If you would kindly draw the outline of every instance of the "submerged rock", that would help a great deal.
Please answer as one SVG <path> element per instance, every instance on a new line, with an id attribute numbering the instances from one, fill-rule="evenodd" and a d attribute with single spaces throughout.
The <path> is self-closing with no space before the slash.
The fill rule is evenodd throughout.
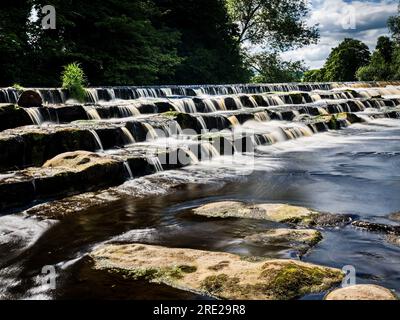
<path id="1" fill-rule="evenodd" d="M 400 246 L 400 236 L 398 235 L 396 235 L 390 234 L 385 237 L 385 239 L 386 241 L 394 245 L 399 246 Z"/>
<path id="2" fill-rule="evenodd" d="M 387 234 L 400 235 L 400 226 L 399 226 L 377 223 L 367 221 L 363 221 L 359 220 L 360 221 L 356 221 L 352 222 L 352 225 L 358 228 L 367 230 L 368 231 L 378 232 L 382 232 Z"/>
<path id="3" fill-rule="evenodd" d="M 281 228 L 277 229 L 272 229 L 265 232 L 258 233 L 245 237 L 245 241 L 256 245 L 269 246 L 289 247 L 299 252 L 300 256 L 304 254 L 311 248 L 315 245 L 322 240 L 322 236 L 320 232 L 316 230 L 308 229 L 290 229 Z"/>
<path id="4" fill-rule="evenodd" d="M 281 246 L 285 246 L 293 248 L 297 250 L 302 254 L 306 253 L 308 250 L 322 240 L 322 236 L 320 232 L 316 230 L 310 229 L 295 229 L 279 228 L 277 229 L 273 229 L 245 237 L 245 241 L 256 244 L 265 245 Z"/>
<path id="5" fill-rule="evenodd" d="M 389 219 L 393 220 L 394 221 L 400 222 L 400 212 L 395 212 L 397 213 L 393 213 L 389 215 Z"/>
<path id="6" fill-rule="evenodd" d="M 132 279 L 143 279 L 151 282 L 162 283 L 185 290 L 204 294 L 224 299 L 264 299 L 268 300 L 291 299 L 302 296 L 309 293 L 325 291 L 341 281 L 344 275 L 339 270 L 293 260 L 265 260 L 249 261 L 237 255 L 220 252 L 213 252 L 189 249 L 177 249 L 158 246 L 138 244 L 129 244 L 127 245 L 110 245 L 104 246 L 92 252 L 90 256 L 94 260 L 96 269 L 101 269 L 120 274 L 125 278 Z"/>
<path id="7" fill-rule="evenodd" d="M 226 218 L 231 217 L 240 218 L 257 219 L 285 223 L 290 223 L 305 226 L 332 226 L 344 224 L 351 222 L 351 217 L 344 215 L 323 213 L 306 208 L 284 204 L 247 204 L 236 201 L 222 201 L 207 204 L 194 209 L 193 211 L 196 215 L 200 215 L 210 217 Z"/>
<path id="8" fill-rule="evenodd" d="M 387 289 L 383 287 L 375 285 L 367 284 L 361 284 L 359 285 L 350 286 L 343 288 L 337 289 L 329 293 L 325 298 L 325 300 L 398 300 L 394 293 Z"/>

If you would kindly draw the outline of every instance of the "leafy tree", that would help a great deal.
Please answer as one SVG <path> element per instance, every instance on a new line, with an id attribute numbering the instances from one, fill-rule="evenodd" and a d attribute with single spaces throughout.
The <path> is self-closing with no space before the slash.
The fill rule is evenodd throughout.
<path id="1" fill-rule="evenodd" d="M 300 81 L 304 72 L 307 69 L 302 61 L 291 62 L 293 61 L 283 61 L 280 56 L 276 53 L 261 53 L 254 55 L 248 59 L 250 59 L 249 63 L 256 72 L 256 75 L 253 77 L 252 82 L 262 83 L 283 82 L 293 82 Z"/>
<path id="2" fill-rule="evenodd" d="M 394 45 L 390 38 L 385 37 L 378 38 L 376 49 L 372 55 L 371 60 L 369 64 L 358 69 L 356 73 L 357 79 L 361 81 L 376 81 L 391 80 L 393 76 L 392 63 L 393 54 L 394 50 Z"/>
<path id="3" fill-rule="evenodd" d="M 395 47 L 393 42 L 390 38 L 385 36 L 382 36 L 378 38 L 377 43 L 376 50 L 382 57 L 386 63 L 390 63 L 392 59 L 393 52 Z"/>
<path id="4" fill-rule="evenodd" d="M 75 61 L 80 62 L 85 70 L 92 85 L 130 85 L 142 85 L 160 83 L 164 75 L 174 73 L 174 68 L 180 61 L 175 48 L 179 40 L 179 34 L 160 25 L 155 25 L 154 21 L 160 18 L 161 13 L 151 1 L 145 0 L 109 0 L 105 1 L 95 0 L 54 0 L 52 4 L 56 7 L 57 17 L 57 30 L 41 30 L 35 44 L 39 51 L 44 54 L 38 65 L 41 71 L 50 70 L 60 72 L 63 65 Z M 45 4 L 46 0 L 33 0 L 37 9 Z M 52 79 L 53 83 L 58 80 L 47 73 L 45 79 Z"/>
<path id="5" fill-rule="evenodd" d="M 28 42 L 28 19 L 30 12 L 30 6 L 29 1 L 23 0 L 3 0 L 1 3 L 0 18 L 0 69 L 0 86 L 9 86 L 16 82 L 22 83 L 29 74 L 29 70 L 26 63 L 30 55 L 30 48 Z"/>
<path id="6" fill-rule="evenodd" d="M 346 38 L 335 48 L 331 52 L 324 66 L 325 71 L 324 74 L 324 81 L 356 81 L 356 72 L 359 68 L 368 64 L 370 59 L 370 53 L 368 47 L 360 41 L 355 39 Z"/>
<path id="7" fill-rule="evenodd" d="M 302 81 L 305 82 L 324 82 L 325 80 L 325 69 L 323 68 L 319 69 L 317 69 L 305 71 L 304 74 Z"/>
<path id="8" fill-rule="evenodd" d="M 306 0 L 227 0 L 227 4 L 228 10 L 233 20 L 239 24 L 240 30 L 238 41 L 241 45 L 247 42 L 253 44 L 267 46 L 283 50 L 291 48 L 295 46 L 301 46 L 316 42 L 319 36 L 317 28 L 314 26 L 309 27 L 305 22 L 305 19 L 309 13 L 309 9 Z"/>
<path id="9" fill-rule="evenodd" d="M 383 81 L 390 80 L 392 76 L 392 71 L 390 65 L 386 63 L 383 56 L 376 51 L 372 56 L 370 64 L 362 67 L 357 70 L 356 75 L 357 79 L 361 81 Z"/>
<path id="10" fill-rule="evenodd" d="M 250 74 L 244 67 L 243 62 L 243 57 L 240 51 L 240 48 L 235 39 L 238 35 L 236 25 L 232 23 L 228 14 L 225 4 L 225 0 L 187 0 L 183 1 L 179 0 L 155 0 L 156 4 L 164 14 L 161 18 L 161 22 L 172 29 L 178 30 L 181 35 L 181 41 L 178 47 L 178 54 L 182 59 L 182 63 L 176 68 L 175 77 L 169 80 L 170 82 L 177 83 L 186 83 L 188 84 L 197 83 L 241 82 L 248 81 Z"/>
<path id="11" fill-rule="evenodd" d="M 397 46 L 394 51 L 393 54 L 391 68 L 391 80 L 400 80 L 400 48 Z"/>
<path id="12" fill-rule="evenodd" d="M 393 40 L 398 44 L 400 44 L 400 16 L 398 13 L 398 15 L 390 17 L 388 20 L 388 27 L 390 32 L 391 32 Z M 398 11 L 400 14 L 400 5 L 399 3 Z"/>

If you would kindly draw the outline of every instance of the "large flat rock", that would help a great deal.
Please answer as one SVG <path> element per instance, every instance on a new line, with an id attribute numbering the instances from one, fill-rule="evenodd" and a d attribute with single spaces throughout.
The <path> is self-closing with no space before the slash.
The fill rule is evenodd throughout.
<path id="1" fill-rule="evenodd" d="M 264 204 L 248 204 L 236 201 L 222 201 L 207 204 L 193 209 L 194 214 L 208 217 L 223 218 L 229 218 L 229 217 L 265 220 L 283 223 L 289 223 L 307 226 L 331 226 L 349 223 L 352 219 L 345 215 L 323 213 L 307 208 L 285 204 L 272 204 L 268 203 Z"/>
<path id="2" fill-rule="evenodd" d="M 89 255 L 94 261 L 94 267 L 116 273 L 131 279 L 143 279 L 153 282 L 162 283 L 188 291 L 192 291 L 224 299 L 264 299 L 268 300 L 291 299 L 302 296 L 309 293 L 325 291 L 340 282 L 343 276 L 340 270 L 315 265 L 294 260 L 258 260 L 246 259 L 237 255 L 220 252 L 213 252 L 189 249 L 179 249 L 140 244 L 129 244 L 125 245 L 108 245 L 98 248 Z"/>

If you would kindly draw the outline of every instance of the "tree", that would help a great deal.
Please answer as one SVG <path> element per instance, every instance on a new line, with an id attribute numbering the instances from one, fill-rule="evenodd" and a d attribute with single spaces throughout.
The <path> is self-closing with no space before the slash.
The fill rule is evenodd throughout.
<path id="1" fill-rule="evenodd" d="M 389 17 L 388 22 L 388 27 L 390 32 L 391 32 L 393 40 L 398 44 L 400 44 L 400 15 L 398 14 L 399 15 Z M 400 5 L 399 3 L 398 11 L 400 14 Z"/>
<path id="2" fill-rule="evenodd" d="M 304 74 L 302 81 L 305 82 L 324 82 L 325 80 L 325 69 L 323 68 L 319 69 L 317 69 L 305 71 Z"/>
<path id="3" fill-rule="evenodd" d="M 38 53 L 35 66 L 39 76 L 36 85 L 59 85 L 59 80 L 57 76 L 62 70 L 62 66 L 75 61 L 80 63 L 86 72 L 91 85 L 145 85 L 161 83 L 165 75 L 173 74 L 176 66 L 181 62 L 176 53 L 176 47 L 179 40 L 179 33 L 153 22 L 160 18 L 161 13 L 152 1 L 144 0 L 110 0 L 106 1 L 94 0 L 54 0 L 52 4 L 56 7 L 57 17 L 57 28 L 53 30 L 43 30 L 39 27 L 40 19 L 36 22 L 37 30 L 34 45 Z M 41 19 L 40 8 L 46 4 L 46 0 L 32 0 Z"/>
<path id="4" fill-rule="evenodd" d="M 356 75 L 357 79 L 361 81 L 384 81 L 391 80 L 393 76 L 392 63 L 394 49 L 394 45 L 390 38 L 382 36 L 378 38 L 376 49 L 372 55 L 371 60 L 369 64 L 362 67 L 357 70 Z"/>
<path id="5" fill-rule="evenodd" d="M 274 82 L 298 80 L 298 75 L 303 73 L 303 63 L 299 61 L 297 62 L 284 62 L 279 56 L 278 52 L 318 42 L 319 34 L 316 26 L 308 26 L 305 20 L 309 13 L 308 0 L 226 0 L 228 11 L 232 19 L 238 26 L 239 32 L 236 39 L 246 57 L 245 61 L 247 62 L 252 70 L 256 70 L 256 74 L 252 81 L 261 81 Z M 263 48 L 264 52 L 260 54 L 253 55 L 250 48 L 254 45 Z"/>
<path id="6" fill-rule="evenodd" d="M 304 20 L 310 12 L 306 0 L 227 0 L 227 4 L 228 10 L 233 20 L 239 24 L 240 30 L 238 41 L 241 44 L 248 42 L 252 44 L 260 45 L 285 50 L 297 46 L 301 46 L 316 42 L 319 36 L 316 26 L 307 26 Z"/>
<path id="7" fill-rule="evenodd" d="M 29 70 L 27 67 L 26 63 L 29 58 L 31 50 L 28 41 L 28 19 L 30 12 L 30 6 L 29 1 L 23 0 L 5 0 L 1 2 L 0 19 L 0 76 L 0 86 L 10 86 L 14 83 L 20 83 L 27 77 L 29 77 Z"/>
<path id="8" fill-rule="evenodd" d="M 238 35 L 236 25 L 232 23 L 228 14 L 225 4 L 225 0 L 187 0 L 183 1 L 179 0 L 155 0 L 156 5 L 165 13 L 162 17 L 161 22 L 167 26 L 180 32 L 181 36 L 181 41 L 178 47 L 178 55 L 182 58 L 182 62 L 176 69 L 175 76 L 170 82 L 187 84 L 200 83 L 244 82 L 249 80 L 250 72 L 243 66 L 243 56 L 235 39 Z"/>
<path id="9" fill-rule="evenodd" d="M 306 69 L 302 61 L 298 61 L 294 62 L 290 61 L 283 61 L 280 56 L 276 53 L 264 53 L 266 52 L 254 55 L 249 58 L 250 59 L 249 63 L 256 72 L 256 74 L 252 80 L 252 82 L 261 83 L 286 82 L 293 82 L 300 81 L 304 72 Z"/>
<path id="10" fill-rule="evenodd" d="M 324 81 L 356 81 L 356 72 L 359 68 L 368 64 L 370 60 L 370 53 L 368 47 L 360 41 L 355 39 L 346 38 L 335 48 L 331 52 L 324 66 L 325 71 L 324 74 Z"/>
<path id="11" fill-rule="evenodd" d="M 382 36 L 378 38 L 377 43 L 376 50 L 382 57 L 386 63 L 390 63 L 392 59 L 393 52 L 395 47 L 393 42 L 390 38 L 385 36 Z"/>

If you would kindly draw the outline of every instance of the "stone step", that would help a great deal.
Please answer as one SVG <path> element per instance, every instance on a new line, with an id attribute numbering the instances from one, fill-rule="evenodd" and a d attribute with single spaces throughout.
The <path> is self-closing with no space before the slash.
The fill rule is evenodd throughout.
<path id="1" fill-rule="evenodd" d="M 168 170 L 180 168 L 194 162 L 187 150 L 179 148 L 164 148 L 144 146 L 137 146 L 127 150 L 122 150 L 111 155 L 82 151 L 63 153 L 46 162 L 42 167 L 32 167 L 14 172 L 9 172 L 0 175 L 0 211 L 28 205 L 36 201 L 43 201 L 49 199 L 55 199 L 84 192 L 102 189 L 118 185 L 131 178 L 138 177 L 154 173 L 160 170 Z M 165 163 L 162 165 L 160 159 Z"/>

